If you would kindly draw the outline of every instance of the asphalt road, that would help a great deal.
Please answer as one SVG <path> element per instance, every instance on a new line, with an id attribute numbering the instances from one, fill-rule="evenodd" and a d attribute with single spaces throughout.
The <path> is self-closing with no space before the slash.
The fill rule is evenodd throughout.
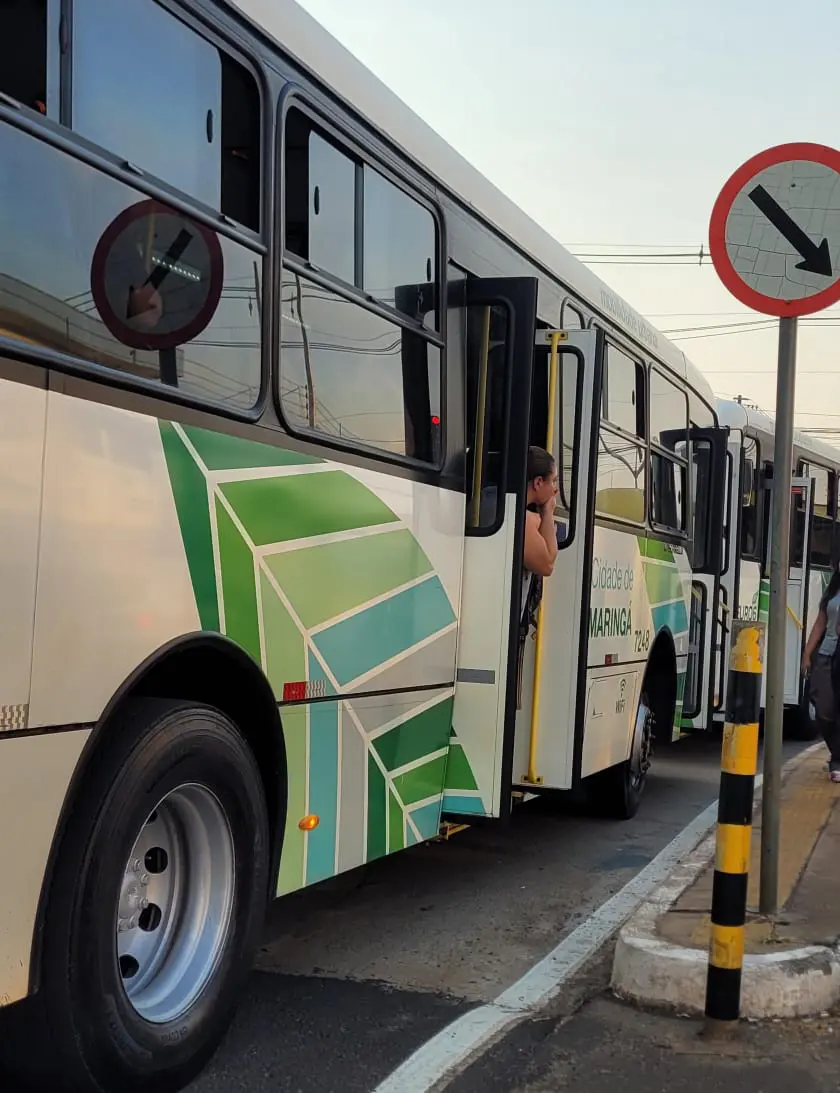
<path id="1" fill-rule="evenodd" d="M 689 738 L 657 754 L 642 810 L 634 820 L 624 824 L 593 818 L 580 809 L 535 802 L 521 809 L 508 829 L 471 829 L 446 842 L 416 848 L 373 865 L 348 885 L 301 893 L 275 905 L 248 994 L 229 1038 L 206 1073 L 190 1089 L 190 1093 L 369 1093 L 415 1048 L 471 1006 L 492 999 L 630 879 L 717 795 L 719 742 Z M 517 1090 L 517 1051 L 508 1057 L 511 1070 L 496 1066 L 493 1090 Z M 799 750 L 797 745 L 786 745 L 787 756 Z"/>
<path id="2" fill-rule="evenodd" d="M 649 1014 L 620 1004 L 602 992 L 583 1007 L 571 1020 L 548 1018 L 523 1023 L 450 1086 L 446 1093 L 614 1093 L 626 1090 L 641 1093 L 787 1093 L 837 1093 L 840 1046 L 837 1035 L 838 1013 L 809 1021 L 758 1024 L 742 1023 L 729 1041 L 708 1040 L 699 1036 L 703 1022 Z"/>
<path id="3" fill-rule="evenodd" d="M 474 828 L 443 842 L 414 848 L 379 862 L 348 878 L 285 899 L 272 908 L 257 964 L 232 1031 L 206 1072 L 188 1090 L 196 1093 L 368 1093 L 421 1044 L 469 1008 L 493 999 L 625 884 L 718 795 L 719 744 L 715 739 L 685 739 L 657 754 L 642 807 L 636 819 L 623 823 L 595 818 L 580 807 L 536 801 L 519 809 L 508 828 Z M 521 1068 L 543 1039 L 545 1022 L 530 1022 L 478 1062 L 451 1087 L 451 1093 L 510 1093 L 522 1089 Z M 596 971 L 569 990 L 582 998 L 597 995 L 608 979 L 608 953 Z M 543 1058 L 540 1078 L 552 1074 L 557 1058 Z M 802 746 L 786 745 L 788 757 Z M 5 1084 L 2 1093 L 23 1093 Z"/>

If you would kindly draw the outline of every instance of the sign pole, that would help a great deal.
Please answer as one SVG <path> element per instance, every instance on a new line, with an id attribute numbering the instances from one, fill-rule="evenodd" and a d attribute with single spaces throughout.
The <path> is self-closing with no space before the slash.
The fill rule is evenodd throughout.
<path id="1" fill-rule="evenodd" d="M 760 891 L 760 913 L 771 916 L 778 912 L 778 873 L 780 842 L 780 810 L 787 618 L 791 497 L 797 333 L 797 317 L 780 318 L 775 426 L 773 490 L 770 530 L 770 592 L 766 670 L 767 676 L 764 740 Z"/>
<path id="2" fill-rule="evenodd" d="M 822 311 L 840 301 L 840 151 L 824 145 L 796 141 L 762 151 L 739 167 L 722 188 L 712 211 L 709 241 L 712 260 L 723 283 L 736 298 L 755 311 L 780 318 L 777 383 L 772 511 L 770 529 L 770 597 L 767 641 L 764 770 L 761 847 L 760 912 L 770 916 L 777 914 L 783 724 L 785 686 L 795 382 L 798 317 Z M 795 664 L 788 684 L 801 687 L 800 665 Z"/>

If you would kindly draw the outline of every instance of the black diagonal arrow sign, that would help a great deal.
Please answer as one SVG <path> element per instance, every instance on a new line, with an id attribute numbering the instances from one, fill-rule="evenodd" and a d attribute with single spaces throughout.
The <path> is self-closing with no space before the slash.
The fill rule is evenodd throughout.
<path id="1" fill-rule="evenodd" d="M 833 272 L 828 240 L 824 237 L 820 244 L 815 244 L 805 232 L 760 183 L 750 192 L 749 197 L 756 206 L 780 233 L 802 256 L 803 261 L 798 263 L 796 268 L 829 278 L 833 277 Z"/>

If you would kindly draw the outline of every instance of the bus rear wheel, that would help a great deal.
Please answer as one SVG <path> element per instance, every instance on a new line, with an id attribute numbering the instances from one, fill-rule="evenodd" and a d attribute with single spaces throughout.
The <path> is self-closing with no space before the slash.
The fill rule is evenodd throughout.
<path id="1" fill-rule="evenodd" d="M 639 700 L 634 727 L 630 756 L 625 762 L 605 770 L 591 779 L 590 800 L 600 814 L 616 819 L 627 820 L 635 816 L 639 809 L 651 763 L 655 725 L 655 717 L 647 695 L 644 691 Z"/>
<path id="2" fill-rule="evenodd" d="M 204 1067 L 226 1032 L 258 941 L 267 897 L 268 827 L 261 777 L 249 748 L 233 723 L 216 709 L 173 701 L 146 700 L 134 702 L 109 730 L 110 737 L 76 802 L 60 852 L 45 918 L 41 989 L 28 1013 L 27 1033 L 10 1062 L 18 1076 L 58 1093 L 131 1093 L 154 1088 L 159 1093 L 181 1089 Z"/>

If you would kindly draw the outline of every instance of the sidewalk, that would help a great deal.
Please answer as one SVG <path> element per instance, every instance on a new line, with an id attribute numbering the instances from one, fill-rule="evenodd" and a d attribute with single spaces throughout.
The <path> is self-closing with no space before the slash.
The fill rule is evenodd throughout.
<path id="1" fill-rule="evenodd" d="M 780 875 L 780 913 L 773 922 L 761 917 L 757 911 L 760 843 L 760 808 L 756 808 L 752 840 L 742 1010 L 747 1017 L 787 1017 L 815 1015 L 840 1003 L 840 869 L 840 788 L 827 779 L 825 749 L 820 746 L 797 758 L 784 781 L 782 796 Z M 702 1013 L 705 991 L 706 952 L 709 944 L 714 845 L 713 836 L 677 872 L 663 891 L 641 908 L 622 931 L 617 945 L 612 984 L 619 996 L 650 1006 L 659 1006 L 689 1014 Z"/>
<path id="2" fill-rule="evenodd" d="M 576 1012 L 554 1012 L 560 1003 L 518 1027 L 448 1086 L 447 1093 L 766 1093 L 838 1093 L 840 1089 L 840 960 L 836 945 L 840 932 L 840 787 L 828 782 L 826 750 L 821 746 L 802 753 L 787 767 L 782 796 L 781 913 L 773 924 L 757 916 L 760 816 L 758 808 L 753 833 L 743 1007 L 796 1014 L 787 1018 L 745 1016 L 725 1039 L 704 1037 L 703 1010 L 714 850 L 714 834 L 680 865 L 661 891 L 638 911 L 621 932 L 612 966 L 612 991 L 604 990 Z M 607 986 L 609 954 L 605 954 L 602 984 Z"/>

